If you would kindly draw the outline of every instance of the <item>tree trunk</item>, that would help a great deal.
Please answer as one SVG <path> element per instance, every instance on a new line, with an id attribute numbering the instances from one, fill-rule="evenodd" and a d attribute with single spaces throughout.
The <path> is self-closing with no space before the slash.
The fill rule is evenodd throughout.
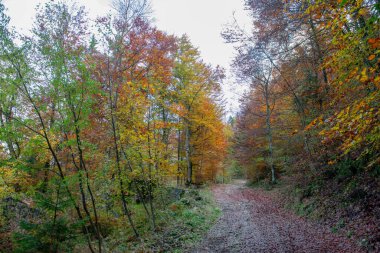
<path id="1" fill-rule="evenodd" d="M 180 185 L 180 181 L 181 165 L 181 131 L 182 130 L 178 129 L 178 137 L 177 154 L 177 187 L 181 186 Z M 178 123 L 180 123 L 180 120 L 178 120 Z"/>
<path id="2" fill-rule="evenodd" d="M 275 171 L 273 159 L 273 139 L 272 134 L 271 119 L 270 121 L 271 115 L 271 111 L 269 99 L 269 89 L 268 84 L 266 84 L 264 90 L 264 94 L 266 105 L 266 118 L 267 134 L 269 153 L 269 159 L 268 159 L 270 170 L 271 168 L 271 179 L 272 183 L 275 183 L 276 179 L 275 175 Z"/>
<path id="3" fill-rule="evenodd" d="M 189 186 L 192 184 L 192 177 L 193 171 L 192 171 L 191 152 L 190 141 L 191 135 L 190 124 L 188 120 L 186 118 L 185 123 L 185 146 L 186 152 L 187 168 L 187 172 L 186 185 Z"/>

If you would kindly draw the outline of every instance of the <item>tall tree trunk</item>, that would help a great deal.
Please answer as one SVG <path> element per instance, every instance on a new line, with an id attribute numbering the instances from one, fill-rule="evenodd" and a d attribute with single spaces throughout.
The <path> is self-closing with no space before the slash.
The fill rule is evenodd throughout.
<path id="1" fill-rule="evenodd" d="M 178 127 L 178 133 L 177 141 L 178 139 L 177 152 L 177 187 L 179 187 L 181 182 L 180 181 L 181 165 L 181 131 Z M 180 117 L 178 120 L 178 126 L 180 122 Z"/>
<path id="2" fill-rule="evenodd" d="M 271 168 L 271 179 L 272 183 L 275 183 L 276 180 L 273 155 L 273 138 L 272 134 L 271 117 L 271 111 L 269 97 L 269 88 L 267 83 L 264 88 L 264 94 L 266 106 L 266 120 L 267 134 L 269 153 L 269 159 L 268 159 L 270 170 Z"/>
<path id="3" fill-rule="evenodd" d="M 80 165 L 81 170 L 84 171 L 85 175 L 85 181 L 87 190 L 90 196 L 90 198 L 94 214 L 95 224 L 94 223 L 95 228 L 95 232 L 98 239 L 98 243 L 99 251 L 100 253 L 102 250 L 102 237 L 100 228 L 99 221 L 96 204 L 95 205 L 95 200 L 90 184 L 90 180 L 88 171 L 86 165 L 82 148 L 82 144 L 80 136 L 80 131 L 78 127 L 78 122 L 75 122 L 76 139 L 77 147 L 79 153 Z M 73 110 L 74 117 L 77 117 L 76 116 Z"/>
<path id="4" fill-rule="evenodd" d="M 311 29 L 312 35 L 311 37 L 316 50 L 318 59 L 317 60 L 319 65 L 322 65 L 324 58 L 323 54 L 319 41 L 318 36 L 318 32 L 313 20 L 312 21 L 312 17 L 310 15 L 309 22 Z M 327 94 L 327 89 L 328 79 L 327 72 L 324 66 L 322 69 L 323 80 L 325 84 L 325 87 L 324 87 Z"/>
<path id="5" fill-rule="evenodd" d="M 125 196 L 124 183 L 122 178 L 122 174 L 120 162 L 120 156 L 117 138 L 116 127 L 114 116 L 112 111 L 111 113 L 111 120 L 114 144 L 114 150 L 116 159 L 116 163 L 118 178 L 120 190 L 120 196 L 123 208 L 124 213 L 127 217 L 129 222 L 136 237 L 139 237 L 139 234 L 135 226 L 129 210 Z"/>
<path id="6" fill-rule="evenodd" d="M 276 70 L 278 71 L 285 82 L 286 85 L 289 92 L 290 92 L 294 99 L 296 106 L 296 111 L 300 118 L 300 121 L 303 129 L 305 129 L 307 125 L 306 122 L 306 115 L 304 106 L 300 98 L 297 94 L 295 90 L 292 86 L 290 82 L 282 72 L 282 71 L 278 66 L 270 55 L 264 50 L 263 51 L 263 52 Z M 313 151 L 310 142 L 310 136 L 305 131 L 303 132 L 304 138 L 304 149 L 309 157 L 310 161 L 309 162 L 311 168 L 313 169 L 316 167 L 314 166 Z"/>
<path id="7" fill-rule="evenodd" d="M 6 138 L 6 144 L 11 156 L 11 158 L 16 159 L 18 156 L 15 151 L 13 143 L 10 139 L 11 138 Z M 0 126 L 3 128 L 5 128 L 5 123 L 3 119 L 3 115 L 4 115 L 6 119 L 7 117 L 1 108 L 0 109 Z"/>
<path id="8" fill-rule="evenodd" d="M 190 142 L 191 134 L 190 123 L 188 119 L 185 119 L 185 144 L 186 154 L 187 168 L 187 172 L 186 185 L 189 186 L 192 184 L 192 177 L 193 173 L 192 169 L 191 152 L 191 147 Z"/>
<path id="9" fill-rule="evenodd" d="M 154 160 L 153 159 L 151 149 L 152 149 L 151 144 L 151 140 L 149 132 L 151 131 L 150 128 L 150 122 L 152 113 L 151 111 L 151 107 L 149 107 L 148 130 L 148 153 L 150 160 L 148 164 L 148 168 L 149 176 L 148 184 L 149 202 L 151 214 L 152 228 L 154 231 L 156 226 L 155 221 L 155 211 L 153 203 L 153 186 L 152 169 L 152 165 L 150 161 Z"/>
<path id="10" fill-rule="evenodd" d="M 120 198 L 122 203 L 124 215 L 126 215 L 129 222 L 136 237 L 139 237 L 139 235 L 132 218 L 128 208 L 127 202 L 125 196 L 124 183 L 122 177 L 120 152 L 118 142 L 118 135 L 116 123 L 116 119 L 115 114 L 117 106 L 117 100 L 118 96 L 116 91 L 114 96 L 113 93 L 114 93 L 111 75 L 110 68 L 110 62 L 108 58 L 107 66 L 108 74 L 109 101 L 112 136 L 113 138 L 113 147 L 115 155 L 117 171 L 119 184 L 120 189 L 119 190 Z"/>

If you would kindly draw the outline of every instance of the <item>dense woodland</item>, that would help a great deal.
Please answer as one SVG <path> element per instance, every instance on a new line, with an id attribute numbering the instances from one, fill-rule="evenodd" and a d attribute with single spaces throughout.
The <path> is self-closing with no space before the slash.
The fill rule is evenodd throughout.
<path id="1" fill-rule="evenodd" d="M 252 26 L 242 28 L 237 21 L 225 27 L 221 36 L 237 50 L 232 65 L 237 81 L 250 87 L 242 98 L 240 112 L 226 120 L 221 89 L 225 70 L 206 64 L 187 36 L 175 37 L 154 27 L 148 0 L 114 0 L 112 14 L 89 21 L 85 8 L 72 1 L 54 1 L 38 6 L 32 30 L 22 35 L 9 25 L 10 19 L 0 1 L 0 251 L 13 252 L 128 252 L 150 234 L 164 234 L 163 239 L 174 235 L 165 232 L 165 223 L 194 202 L 187 200 L 174 204 L 186 191 L 203 201 L 194 188 L 210 183 L 223 182 L 235 177 L 244 177 L 253 182 L 264 182 L 272 186 L 286 184 L 287 203 L 306 215 L 316 212 L 331 222 L 346 223 L 369 251 L 379 249 L 380 177 L 380 73 L 380 2 L 376 0 L 311 1 L 307 0 L 245 0 L 245 6 L 252 19 Z M 160 246 L 151 251 L 170 251 Z M 188 223 L 195 228 L 202 223 Z"/>
<path id="2" fill-rule="evenodd" d="M 262 158 L 266 158 L 265 163 L 271 170 L 272 181 L 276 180 L 276 170 L 301 158 L 304 169 L 310 171 L 319 170 L 323 167 L 337 167 L 350 161 L 358 164 L 351 167 L 347 163 L 346 168 L 353 171 L 362 169 L 373 170 L 379 162 L 379 84 L 378 69 L 379 31 L 378 27 L 379 3 L 375 1 L 319 1 L 312 3 L 297 1 L 257 1 L 247 1 L 247 6 L 254 21 L 254 29 L 249 33 L 236 27 L 226 30 L 224 36 L 228 42 L 236 43 L 238 53 L 233 64 L 238 77 L 244 82 L 249 82 L 251 89 L 242 100 L 242 109 L 237 118 L 236 126 L 237 130 L 237 156 L 239 161 L 247 166 L 264 166 Z M 250 150 L 253 145 L 255 150 Z"/>
<path id="3" fill-rule="evenodd" d="M 19 225 L 7 224 L 10 230 L 3 231 L 3 238 L 7 236 L 17 242 L 13 249 L 21 252 L 38 251 L 54 252 L 71 251 L 78 241 L 86 241 L 90 252 L 102 252 L 105 237 L 114 229 L 132 236 L 139 237 L 140 233 L 135 220 L 135 215 L 145 215 L 145 221 L 154 231 L 156 227 L 156 203 L 153 203 L 163 186 L 200 184 L 214 179 L 226 152 L 226 140 L 223 132 L 222 111 L 217 102 L 220 95 L 219 83 L 223 72 L 204 63 L 186 36 L 177 38 L 155 28 L 150 22 L 148 2 L 137 1 L 114 1 L 114 15 L 98 18 L 95 23 L 89 23 L 85 9 L 72 2 L 50 2 L 39 7 L 31 35 L 20 35 L 9 26 L 9 18 L 4 14 L 5 7 L 0 4 L 0 110 L 1 128 L 0 199 L 5 199 L 8 204 L 16 200 L 21 200 L 34 210 L 29 220 L 21 220 Z M 8 222 L 10 207 L 5 205 L 1 222 L 4 226 Z M 129 207 L 135 200 L 143 206 L 137 210 Z M 4 238 L 1 247 L 10 247 Z"/>
<path id="4" fill-rule="evenodd" d="M 224 30 L 223 35 L 226 41 L 235 45 L 237 54 L 232 65 L 239 81 L 250 85 L 249 90 L 241 100 L 241 109 L 236 118 L 230 120 L 230 125 L 234 127 L 233 155 L 250 179 L 255 182 L 266 180 L 274 183 L 284 181 L 292 186 L 290 194 L 296 195 L 295 208 L 302 214 L 313 213 L 323 218 L 329 217 L 340 226 L 353 222 L 347 233 L 361 236 L 364 245 L 371 249 L 376 246 L 379 251 L 380 231 L 378 225 L 380 221 L 380 186 L 379 182 L 380 168 L 380 79 L 379 75 L 380 31 L 379 26 L 380 2 L 373 0 L 304 1 L 257 0 L 246 0 L 246 6 L 253 21 L 253 27 L 242 29 L 236 21 Z M 229 166 L 237 167 L 236 163 Z"/>

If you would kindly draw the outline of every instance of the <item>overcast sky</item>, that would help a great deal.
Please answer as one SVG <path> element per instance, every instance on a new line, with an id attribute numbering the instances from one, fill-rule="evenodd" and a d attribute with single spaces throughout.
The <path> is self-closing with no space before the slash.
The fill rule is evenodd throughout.
<path id="1" fill-rule="evenodd" d="M 203 59 L 214 66 L 219 65 L 225 68 L 229 74 L 229 66 L 234 54 L 233 46 L 224 43 L 220 35 L 224 25 L 233 21 L 233 12 L 242 26 L 248 26 L 249 22 L 246 11 L 244 11 L 244 0 L 151 0 L 154 20 L 158 28 L 172 34 L 180 36 L 185 33 L 189 36 L 192 42 L 201 52 Z M 51 0 L 2 0 L 8 10 L 7 13 L 11 18 L 11 25 L 16 27 L 18 31 L 27 32 L 32 26 L 33 18 L 35 14 L 35 7 L 40 3 L 46 2 Z M 242 88 L 234 83 L 230 76 L 225 82 L 223 89 L 229 110 L 236 111 L 238 106 L 238 97 L 242 92 Z M 76 0 L 81 4 L 86 6 L 90 16 L 93 19 L 98 16 L 106 14 L 110 9 L 111 0 Z"/>

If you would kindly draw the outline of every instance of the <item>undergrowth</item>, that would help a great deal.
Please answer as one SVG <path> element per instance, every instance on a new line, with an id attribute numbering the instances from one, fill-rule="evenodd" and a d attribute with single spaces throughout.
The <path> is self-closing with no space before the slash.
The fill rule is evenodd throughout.
<path id="1" fill-rule="evenodd" d="M 114 235 L 110 236 L 107 245 L 110 252 L 181 252 L 192 247 L 195 244 L 200 241 L 202 237 L 214 223 L 221 213 L 217 207 L 213 199 L 210 191 L 207 189 L 196 189 L 186 190 L 182 198 L 173 202 L 162 209 L 157 210 L 156 230 L 152 231 L 144 216 L 135 216 L 138 228 L 141 234 L 140 239 L 124 236 L 120 236 L 122 229 L 119 231 L 114 231 Z M 136 212 L 142 214 L 143 210 Z"/>

